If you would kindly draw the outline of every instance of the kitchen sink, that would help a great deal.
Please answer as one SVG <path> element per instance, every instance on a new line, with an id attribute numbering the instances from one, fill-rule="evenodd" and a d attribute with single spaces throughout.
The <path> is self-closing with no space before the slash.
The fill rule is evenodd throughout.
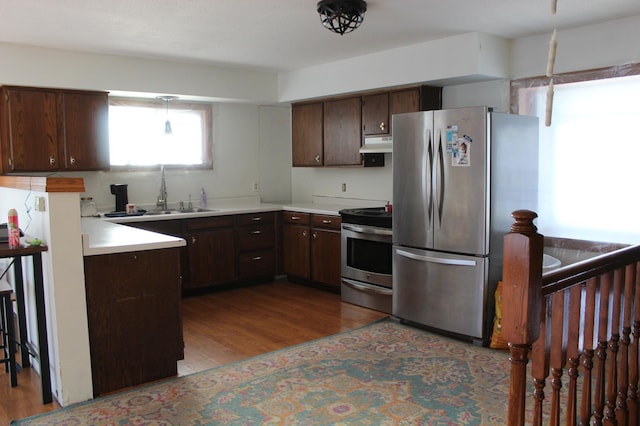
<path id="1" fill-rule="evenodd" d="M 162 215 L 167 214 L 178 213 L 178 211 L 176 210 L 149 210 L 151 211 L 147 211 L 143 214 L 148 215 Z"/>
<path id="2" fill-rule="evenodd" d="M 197 208 L 193 208 L 179 209 L 174 212 L 179 213 L 190 213 L 209 212 L 213 212 L 218 210 L 203 208 L 195 207 Z"/>
<path id="3" fill-rule="evenodd" d="M 150 210 L 145 212 L 145 215 L 155 215 L 176 214 L 194 213 L 209 212 L 213 212 L 218 211 L 214 209 L 198 208 L 187 208 L 185 209 L 179 209 L 157 210 Z"/>

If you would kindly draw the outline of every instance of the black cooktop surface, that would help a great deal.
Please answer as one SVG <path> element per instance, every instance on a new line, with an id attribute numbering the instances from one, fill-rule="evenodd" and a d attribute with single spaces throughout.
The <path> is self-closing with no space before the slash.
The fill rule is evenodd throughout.
<path id="1" fill-rule="evenodd" d="M 385 207 L 374 207 L 372 208 L 366 208 L 344 209 L 339 211 L 343 223 L 347 223 L 380 227 L 391 229 L 392 225 L 392 213 L 385 210 Z"/>

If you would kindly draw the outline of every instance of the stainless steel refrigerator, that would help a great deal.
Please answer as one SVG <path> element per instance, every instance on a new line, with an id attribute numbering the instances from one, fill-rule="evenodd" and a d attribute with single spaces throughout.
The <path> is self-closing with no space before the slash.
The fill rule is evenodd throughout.
<path id="1" fill-rule="evenodd" d="M 393 315 L 404 321 L 440 330 L 485 345 L 490 338 L 494 312 L 494 292 L 502 273 L 503 238 L 512 223 L 511 212 L 520 209 L 536 210 L 538 173 L 538 118 L 493 112 L 485 106 L 393 115 L 392 119 L 393 139 L 392 161 L 393 165 Z"/>

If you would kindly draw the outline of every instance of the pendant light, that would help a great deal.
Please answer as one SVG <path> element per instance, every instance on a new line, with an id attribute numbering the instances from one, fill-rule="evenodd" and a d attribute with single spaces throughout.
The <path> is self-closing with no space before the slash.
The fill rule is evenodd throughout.
<path id="1" fill-rule="evenodd" d="M 164 101 L 165 101 L 166 107 L 166 119 L 164 132 L 167 136 L 172 134 L 172 129 L 171 124 L 169 118 L 169 101 L 178 99 L 178 96 L 164 95 L 162 96 L 158 96 L 157 99 Z"/>

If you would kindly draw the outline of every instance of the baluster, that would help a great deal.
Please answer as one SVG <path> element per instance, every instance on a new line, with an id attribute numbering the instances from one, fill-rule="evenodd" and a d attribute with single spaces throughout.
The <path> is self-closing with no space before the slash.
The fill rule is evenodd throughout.
<path id="1" fill-rule="evenodd" d="M 596 378 L 596 383 L 594 399 L 594 425 L 603 425 L 605 400 L 605 370 L 607 355 L 607 348 L 608 342 L 607 338 L 609 303 L 609 295 L 611 284 L 610 274 L 607 273 L 599 276 L 600 284 L 598 314 L 598 342 L 596 352 L 596 366 L 595 370 Z"/>
<path id="2" fill-rule="evenodd" d="M 635 278 L 635 265 L 631 264 L 626 266 L 624 273 L 624 286 L 622 331 L 619 354 L 618 389 L 616 415 L 617 424 L 628 424 L 629 414 L 628 407 L 626 399 L 629 386 L 629 362 L 630 338 L 632 315 L 633 291 L 633 286 Z"/>
<path id="3" fill-rule="evenodd" d="M 635 268 L 634 301 L 634 318 L 632 331 L 633 341 L 631 345 L 629 370 L 629 389 L 627 399 L 627 404 L 629 412 L 629 425 L 637 425 L 640 421 L 638 402 L 639 360 L 638 362 L 639 352 L 640 326 L 640 273 L 637 272 L 640 267 L 640 263 L 636 263 Z"/>
<path id="4" fill-rule="evenodd" d="M 532 345 L 531 359 L 532 361 L 531 374 L 533 378 L 534 387 L 533 398 L 533 426 L 539 426 L 543 424 L 543 410 L 545 395 L 544 390 L 546 383 L 546 378 L 549 374 L 549 359 L 547 351 L 549 344 L 550 329 L 551 323 L 548 323 L 550 303 L 549 305 L 547 296 L 542 301 L 540 324 L 540 332 L 539 337 Z"/>
<path id="5" fill-rule="evenodd" d="M 604 425 L 616 425 L 616 420 L 617 376 L 618 371 L 617 354 L 618 354 L 620 335 L 621 301 L 621 297 L 623 286 L 623 276 L 621 268 L 617 268 L 613 274 L 613 287 L 611 305 L 611 335 L 609 339 L 608 346 L 607 365 L 606 378 L 607 384 L 604 420 Z M 606 275 L 611 278 L 611 272 Z"/>
<path id="6" fill-rule="evenodd" d="M 584 348 L 582 356 L 582 365 L 584 369 L 584 375 L 580 415 L 580 426 L 588 426 L 592 413 L 592 376 L 594 349 L 596 345 L 594 332 L 595 324 L 595 312 L 597 285 L 597 277 L 587 280 L 584 311 L 584 320 L 583 341 Z"/>
<path id="7" fill-rule="evenodd" d="M 568 328 L 568 332 L 567 349 L 569 384 L 567 402 L 566 425 L 577 425 L 577 386 L 579 359 L 579 351 L 578 347 L 579 339 L 579 327 L 572 326 Z M 569 295 L 570 299 L 569 304 L 569 314 L 567 320 L 569 325 L 575 325 L 580 324 L 583 285 L 575 285 L 570 290 Z"/>
<path id="8" fill-rule="evenodd" d="M 551 323 L 551 336 L 550 359 L 552 378 L 551 384 L 552 388 L 551 407 L 549 423 L 552 426 L 558 426 L 560 422 L 560 405 L 562 382 L 563 368 L 565 364 L 564 337 L 563 333 L 564 325 L 565 291 L 559 291 L 552 294 Z"/>

